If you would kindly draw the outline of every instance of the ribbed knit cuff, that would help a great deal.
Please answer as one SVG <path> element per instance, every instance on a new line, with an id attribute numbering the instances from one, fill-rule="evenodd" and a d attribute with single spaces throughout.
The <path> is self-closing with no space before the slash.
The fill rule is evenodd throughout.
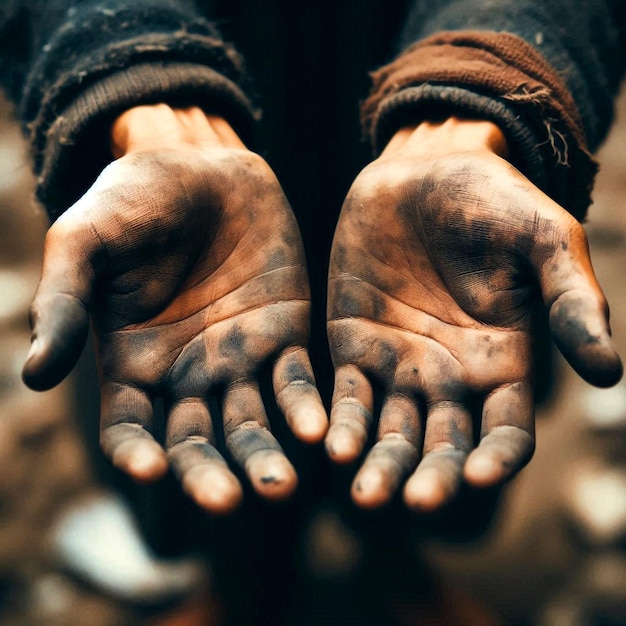
<path id="1" fill-rule="evenodd" d="M 134 65 L 127 69 L 111 74 L 92 84 L 62 110 L 46 131 L 35 162 L 37 181 L 36 195 L 46 208 L 51 219 L 55 219 L 85 193 L 105 166 L 112 160 L 109 146 L 111 125 L 117 116 L 129 108 L 144 104 L 166 103 L 175 106 L 199 106 L 207 112 L 221 115 L 227 119 L 245 142 L 249 142 L 257 112 L 239 86 L 215 71 L 205 66 L 188 63 L 151 62 Z"/>
<path id="2" fill-rule="evenodd" d="M 585 218 L 597 165 L 587 149 L 581 120 L 573 99 L 562 80 L 540 54 L 522 39 L 509 33 L 473 32 L 444 32 L 428 38 L 411 46 L 394 61 L 374 73 L 372 92 L 361 108 L 364 130 L 370 137 L 375 150 L 380 151 L 396 130 L 407 124 L 454 114 L 489 119 L 501 127 L 510 145 L 513 163 L 534 183 L 580 220 Z"/>

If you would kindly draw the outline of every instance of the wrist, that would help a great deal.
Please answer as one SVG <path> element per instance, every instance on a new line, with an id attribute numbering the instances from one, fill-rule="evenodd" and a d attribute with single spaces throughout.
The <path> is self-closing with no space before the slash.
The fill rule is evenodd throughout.
<path id="1" fill-rule="evenodd" d="M 111 151 L 115 159 L 133 152 L 178 147 L 182 145 L 233 148 L 244 149 L 245 146 L 228 122 L 222 117 L 206 114 L 200 107 L 173 108 L 166 104 L 136 106 L 127 110 L 116 119 L 111 127 L 110 140 Z"/>
<path id="2" fill-rule="evenodd" d="M 453 153 L 466 152 L 488 151 L 506 159 L 509 153 L 506 139 L 500 127 L 488 120 L 470 119 L 454 117 L 450 117 L 440 121 L 425 121 L 401 128 L 392 137 L 381 154 L 381 158 L 408 151 L 429 156 L 439 156 Z"/>

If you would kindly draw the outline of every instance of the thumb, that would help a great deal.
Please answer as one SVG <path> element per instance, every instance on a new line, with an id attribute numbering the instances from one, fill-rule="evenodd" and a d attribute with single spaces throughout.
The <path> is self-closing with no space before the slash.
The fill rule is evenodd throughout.
<path id="1" fill-rule="evenodd" d="M 586 237 L 582 226 L 576 223 L 570 228 L 568 236 L 555 246 L 557 251 L 549 256 L 540 271 L 540 279 L 545 302 L 548 307 L 551 331 L 556 344 L 563 355 L 578 374 L 589 383 L 602 387 L 612 386 L 620 380 L 623 370 L 622 363 L 611 338 L 608 304 L 593 272 Z"/>
<path id="2" fill-rule="evenodd" d="M 71 234 L 65 229 L 54 224 L 46 237 L 42 275 L 30 310 L 31 346 L 22 374 L 24 382 L 33 390 L 46 390 L 56 385 L 66 377 L 75 365 L 83 349 L 89 328 L 89 314 L 88 310 L 93 288 L 94 274 L 85 239 L 75 232 Z"/>
<path id="3" fill-rule="evenodd" d="M 564 292 L 556 298 L 550 308 L 550 324 L 554 340 L 560 351 L 580 376 L 588 382 L 599 387 L 608 387 L 617 383 L 621 378 L 623 371 L 622 363 L 611 338 L 608 307 L 604 298 L 594 297 L 592 290 L 576 290 L 572 289 Z"/>

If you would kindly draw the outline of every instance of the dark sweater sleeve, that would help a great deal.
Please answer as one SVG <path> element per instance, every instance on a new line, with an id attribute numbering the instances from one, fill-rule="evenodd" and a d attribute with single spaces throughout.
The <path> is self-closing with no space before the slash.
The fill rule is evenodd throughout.
<path id="1" fill-rule="evenodd" d="M 396 59 L 373 74 L 374 87 L 362 110 L 364 126 L 376 149 L 380 149 L 397 129 L 410 122 L 458 114 L 493 120 L 504 130 L 510 145 L 512 162 L 536 184 L 579 219 L 584 219 L 597 166 L 591 155 L 605 136 L 612 120 L 614 99 L 624 70 L 624 2 L 595 0 L 441 0 L 436 2 L 414 1 L 401 38 L 401 52 Z"/>
<path id="2" fill-rule="evenodd" d="M 195 105 L 226 117 L 244 139 L 248 140 L 257 113 L 247 94 L 249 90 L 241 58 L 231 45 L 225 43 L 215 25 L 201 14 L 191 1 L 181 0 L 6 0 L 0 12 L 0 77 L 7 93 L 14 100 L 27 137 L 32 145 L 38 197 L 54 219 L 81 196 L 111 159 L 108 142 L 111 122 L 123 111 L 134 105 L 163 102 L 181 106 Z"/>

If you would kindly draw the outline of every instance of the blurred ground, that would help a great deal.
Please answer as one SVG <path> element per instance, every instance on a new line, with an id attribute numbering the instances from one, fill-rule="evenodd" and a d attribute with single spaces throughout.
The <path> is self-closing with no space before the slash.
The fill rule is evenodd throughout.
<path id="1" fill-rule="evenodd" d="M 600 392 L 581 382 L 560 358 L 556 358 L 556 391 L 539 411 L 538 448 L 534 460 L 510 488 L 497 528 L 482 544 L 468 547 L 435 545 L 415 547 L 449 582 L 458 585 L 499 611 L 507 624 L 550 626 L 597 626 L 626 624 L 626 384 Z M 83 410 L 73 381 L 45 394 L 30 393 L 21 383 L 20 370 L 28 348 L 27 308 L 37 280 L 46 219 L 32 201 L 28 160 L 15 125 L 10 124 L 8 108 L 2 104 L 0 120 L 0 626 L 85 624 L 108 626 L 141 623 L 138 614 L 122 602 L 109 598 L 64 572 L 51 557 L 48 533 L 58 515 L 83 497 L 98 491 L 72 416 Z M 602 167 L 587 227 L 596 271 L 611 304 L 613 331 L 622 354 L 626 356 L 626 291 L 623 286 L 626 263 L 626 97 L 619 102 L 619 121 L 600 155 Z"/>

